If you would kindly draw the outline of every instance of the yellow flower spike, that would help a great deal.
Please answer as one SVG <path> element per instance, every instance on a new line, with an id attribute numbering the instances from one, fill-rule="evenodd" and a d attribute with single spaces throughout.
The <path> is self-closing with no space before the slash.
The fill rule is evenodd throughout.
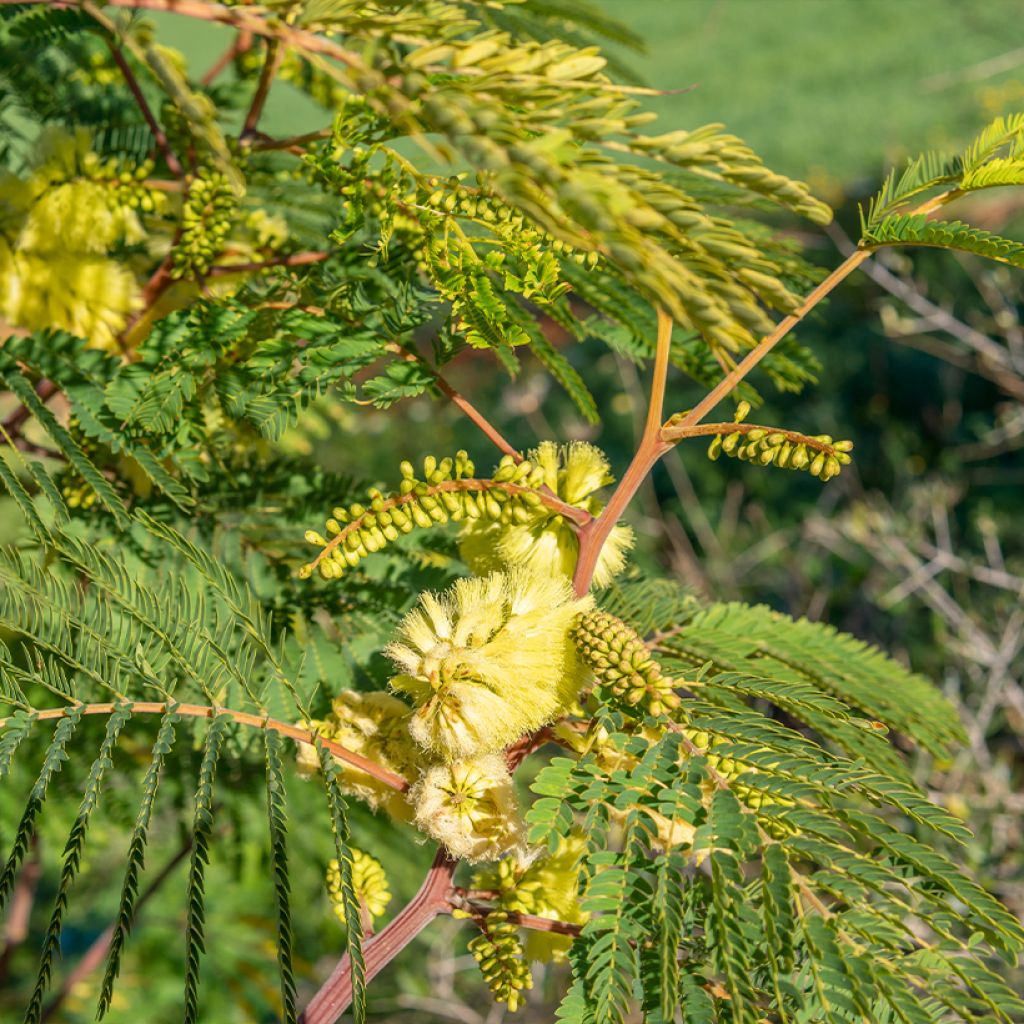
<path id="1" fill-rule="evenodd" d="M 512 781 L 503 754 L 489 754 L 475 759 L 430 767 L 409 792 L 409 802 L 414 808 L 414 823 L 421 831 L 444 845 L 454 857 L 472 862 L 495 860 L 510 852 L 525 853 L 524 839 L 526 832 Z"/>
<path id="2" fill-rule="evenodd" d="M 376 858 L 356 848 L 350 848 L 352 867 L 352 885 L 355 896 L 366 909 L 371 918 L 380 917 L 385 911 L 392 898 L 387 877 L 382 865 Z M 342 892 L 342 878 L 339 863 L 335 858 L 329 862 L 326 877 L 327 890 L 335 914 L 341 922 L 345 923 L 345 915 Z"/>
<path id="3" fill-rule="evenodd" d="M 570 630 L 577 616 L 591 607 L 590 598 L 576 599 L 567 579 L 518 568 L 508 572 L 460 580 L 442 595 L 423 594 L 419 606 L 407 615 L 398 629 L 396 640 L 384 650 L 401 672 L 391 681 L 392 688 L 410 695 L 418 706 L 408 726 L 412 737 L 423 747 L 449 762 L 503 749 L 518 738 L 550 722 L 573 703 L 587 675 L 571 640 Z"/>
<path id="4" fill-rule="evenodd" d="M 531 507 L 523 511 L 514 511 L 511 523 L 485 520 L 467 524 L 460 538 L 460 553 L 469 566 L 478 574 L 509 566 L 526 565 L 572 576 L 578 555 L 578 539 L 571 525 L 539 501 L 528 501 L 533 495 L 523 495 L 523 502 Z M 603 506 L 592 494 L 612 481 L 607 460 L 602 452 L 592 445 L 582 442 L 561 446 L 547 440 L 528 455 L 529 473 L 520 466 L 514 478 L 536 488 L 546 486 L 561 499 L 596 515 Z M 605 586 L 624 568 L 626 554 L 633 544 L 633 531 L 627 526 L 615 526 L 603 547 L 594 576 L 595 586 Z"/>

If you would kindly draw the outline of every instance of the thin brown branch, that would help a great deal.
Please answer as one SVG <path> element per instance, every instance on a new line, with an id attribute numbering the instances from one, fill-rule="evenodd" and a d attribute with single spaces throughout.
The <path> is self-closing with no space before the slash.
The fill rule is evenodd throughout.
<path id="1" fill-rule="evenodd" d="M 20 434 L 22 425 L 32 416 L 29 410 L 25 405 L 21 405 L 2 423 L 2 431 L 14 438 Z M 59 390 L 56 384 L 44 378 L 36 385 L 36 391 L 40 400 L 45 403 Z"/>
<path id="2" fill-rule="evenodd" d="M 184 176 L 184 169 L 171 148 L 166 134 L 154 115 L 131 68 L 120 49 L 112 39 L 106 39 L 107 45 L 114 60 L 120 69 L 142 115 L 150 129 L 157 146 L 163 155 L 168 168 L 174 176 L 180 178 Z"/>
<path id="3" fill-rule="evenodd" d="M 671 445 L 659 438 L 671 344 L 672 319 L 659 308 L 658 313 L 658 331 L 648 410 L 644 430 L 635 455 L 601 515 L 582 527 L 579 533 L 579 553 L 573 581 L 576 594 L 581 597 L 588 592 L 601 551 L 608 536 L 657 460 Z"/>
<path id="4" fill-rule="evenodd" d="M 216 265 L 211 268 L 205 277 L 217 277 L 243 273 L 252 273 L 275 267 L 284 266 L 288 267 L 309 265 L 326 260 L 333 254 L 328 251 L 308 251 L 277 257 L 272 257 L 266 260 L 227 265 Z"/>
<path id="5" fill-rule="evenodd" d="M 276 16 L 264 18 L 243 6 L 230 7 L 196 0 L 106 0 L 109 7 L 167 12 L 212 22 L 226 24 L 261 37 L 280 40 L 287 45 L 311 53 L 332 58 L 349 67 L 365 69 L 364 63 L 358 56 L 327 39 L 314 33 L 284 25 Z M 78 7 L 81 0 L 0 0 L 0 5 L 23 3 L 42 4 L 59 9 Z"/>
<path id="6" fill-rule="evenodd" d="M 518 463 L 523 461 L 523 455 L 511 445 L 498 430 L 474 405 L 452 386 L 435 368 L 430 366 L 421 357 L 393 343 L 387 347 L 405 360 L 425 368 L 434 377 L 437 388 L 461 410 L 501 452 L 510 456 Z"/>
<path id="7" fill-rule="evenodd" d="M 646 440 L 657 436 L 662 421 L 671 347 L 672 319 L 663 309 L 657 308 L 657 335 L 655 356 L 650 396 L 642 440 Z"/>
<path id="8" fill-rule="evenodd" d="M 254 142 L 252 148 L 257 151 L 270 150 L 291 150 L 297 147 L 303 147 L 308 143 L 330 138 L 333 133 L 333 129 L 329 127 L 281 139 L 277 139 L 267 136 L 260 136 Z"/>
<path id="9" fill-rule="evenodd" d="M 228 715 L 238 724 L 274 731 L 298 742 L 314 745 L 316 737 L 312 731 L 268 717 L 215 705 L 175 704 L 159 702 L 129 702 L 132 714 L 163 714 L 171 712 L 187 717 L 202 718 L 214 718 L 221 715 Z M 333 756 L 363 771 L 399 792 L 405 792 L 409 787 L 409 782 L 401 776 L 325 737 L 320 737 L 322 744 Z M 111 715 L 120 705 L 113 703 L 76 705 L 84 715 Z M 68 714 L 69 708 L 50 708 L 31 712 L 35 720 L 49 720 L 63 718 Z M 6 725 L 8 719 L 0 719 L 0 730 Z"/>
<path id="10" fill-rule="evenodd" d="M 204 87 L 209 87 L 232 62 L 236 57 L 250 49 L 252 45 L 252 33 L 246 30 L 238 31 L 237 36 L 225 51 L 203 76 L 200 81 Z"/>
<path id="11" fill-rule="evenodd" d="M 264 63 L 251 104 L 245 118 L 240 138 L 244 140 L 251 138 L 255 133 L 273 82 L 285 52 L 278 39 L 273 39 L 268 42 Z"/>
<path id="12" fill-rule="evenodd" d="M 482 431 L 495 446 L 505 454 L 510 455 L 517 463 L 523 461 L 523 457 L 503 436 L 474 405 L 453 387 L 439 374 L 434 374 L 439 389 Z"/>
<path id="13" fill-rule="evenodd" d="M 817 286 L 812 290 L 796 310 L 784 319 L 728 374 L 681 420 L 681 424 L 690 425 L 698 423 L 750 373 L 794 327 L 847 277 L 873 254 L 871 249 L 856 249 Z M 911 215 L 931 214 L 958 194 L 954 190 L 935 196 L 907 213 Z"/>
<path id="14" fill-rule="evenodd" d="M 582 930 L 582 925 L 513 911 L 507 911 L 507 920 L 526 929 L 573 936 L 578 936 Z M 486 897 L 472 891 L 463 893 L 456 892 L 451 901 L 451 909 L 462 910 L 471 914 L 475 920 L 483 921 L 487 914 L 495 908 L 486 902 Z"/>
<path id="15" fill-rule="evenodd" d="M 771 333 L 767 336 L 691 410 L 680 421 L 680 426 L 688 426 L 698 423 L 729 394 L 737 387 L 740 383 L 808 313 L 871 255 L 871 251 L 858 249 L 852 253 L 812 291 L 794 313 L 782 320 Z"/>
<path id="16" fill-rule="evenodd" d="M 438 852 L 419 891 L 390 923 L 364 945 L 365 979 L 367 983 L 395 958 L 412 940 L 438 916 L 449 911 L 453 889 L 452 880 L 457 864 L 442 847 Z M 345 955 L 302 1013 L 299 1024 L 334 1024 L 352 1002 L 352 972 L 349 957 Z"/>
<path id="17" fill-rule="evenodd" d="M 33 835 L 31 846 L 32 853 L 21 872 L 11 895 L 8 913 L 2 932 L 3 944 L 0 954 L 0 980 L 6 980 L 10 971 L 10 963 L 15 951 L 28 937 L 31 916 L 35 901 L 36 892 L 42 869 L 38 835 Z"/>
<path id="18" fill-rule="evenodd" d="M 99 934 L 67 976 L 59 989 L 43 1011 L 40 1021 L 45 1022 L 51 1019 L 61 1007 L 69 995 L 78 985 L 104 962 L 114 935 L 115 926 L 112 922 L 104 931 Z M 193 839 L 189 838 L 178 851 L 158 873 L 147 887 L 136 899 L 134 911 L 136 917 L 143 907 L 171 876 L 176 868 L 190 853 Z"/>

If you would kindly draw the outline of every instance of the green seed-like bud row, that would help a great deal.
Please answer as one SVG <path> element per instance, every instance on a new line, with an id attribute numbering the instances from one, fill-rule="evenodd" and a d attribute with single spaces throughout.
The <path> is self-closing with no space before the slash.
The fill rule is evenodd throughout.
<path id="1" fill-rule="evenodd" d="M 231 228 L 239 200 L 224 173 L 202 169 L 190 182 L 182 204 L 180 236 L 173 250 L 171 274 L 177 278 L 188 276 L 202 277 L 209 272 Z"/>
<path id="2" fill-rule="evenodd" d="M 751 430 L 715 435 L 708 448 L 708 457 L 714 461 L 723 453 L 728 456 L 765 465 L 772 464 L 782 468 L 807 471 L 824 482 L 839 474 L 843 466 L 852 462 L 849 452 L 853 450 L 853 442 L 848 440 L 834 441 L 830 435 L 815 435 L 808 441 L 798 441 L 791 433 L 758 428 Z M 741 402 L 736 409 L 735 422 L 742 422 L 751 409 L 747 402 Z"/>
<path id="3" fill-rule="evenodd" d="M 511 1012 L 515 1012 L 524 1002 L 523 991 L 532 988 L 532 977 L 525 958 L 517 927 L 508 920 L 508 914 L 500 909 L 489 913 L 481 924 L 481 932 L 467 943 L 469 951 L 479 965 L 482 974 L 496 1001 L 506 1003 Z"/>
<path id="4" fill-rule="evenodd" d="M 318 560 L 316 567 L 324 579 L 337 578 L 368 555 L 379 551 L 402 534 L 443 523 L 479 519 L 510 524 L 526 523 L 542 500 L 537 490 L 544 483 L 544 470 L 528 461 L 517 462 L 510 456 L 504 456 L 490 479 L 474 479 L 475 467 L 465 451 L 459 451 L 454 458 L 425 457 L 419 477 L 410 461 L 401 462 L 402 479 L 397 492 L 387 496 L 374 487 L 368 491 L 368 505 L 357 502 L 335 508 L 325 524 L 327 537 L 314 530 L 306 531 L 305 538 L 308 543 L 327 549 Z M 299 571 L 300 577 L 309 578 L 314 565 L 308 564 Z M 519 492 L 510 491 L 509 485 L 529 489 Z"/>
<path id="5" fill-rule="evenodd" d="M 663 714 L 679 706 L 681 700 L 674 691 L 674 681 L 664 677 L 640 636 L 615 616 L 599 610 L 582 614 L 574 625 L 573 638 L 581 657 L 592 669 L 599 683 L 630 708 L 641 706 L 650 715 Z"/>

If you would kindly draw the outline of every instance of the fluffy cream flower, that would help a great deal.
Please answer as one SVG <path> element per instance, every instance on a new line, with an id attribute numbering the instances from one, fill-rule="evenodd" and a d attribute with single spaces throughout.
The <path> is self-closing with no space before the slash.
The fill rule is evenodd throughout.
<path id="1" fill-rule="evenodd" d="M 474 572 L 483 573 L 508 566 L 521 565 L 557 572 L 571 578 L 575 569 L 579 546 L 575 531 L 564 518 L 543 505 L 529 511 L 529 518 L 523 523 L 500 523 L 481 518 L 468 522 L 460 538 L 460 554 Z M 588 443 L 574 442 L 562 447 L 547 440 L 529 454 L 529 460 L 544 472 L 543 483 L 562 500 L 597 515 L 603 504 L 591 495 L 612 481 L 607 460 L 601 451 Z M 628 526 L 615 526 L 604 545 L 594 575 L 594 585 L 605 586 L 624 568 L 626 553 L 633 544 L 633 532 Z"/>
<path id="2" fill-rule="evenodd" d="M 505 573 L 459 580 L 443 595 L 426 594 L 399 627 L 397 640 L 384 650 L 402 672 L 392 680 L 392 687 L 411 696 L 418 706 L 408 726 L 415 741 L 449 762 L 499 750 L 555 718 L 573 703 L 587 675 L 569 635 L 575 618 L 590 607 L 590 598 L 577 600 L 566 578 L 520 567 Z"/>
<path id="3" fill-rule="evenodd" d="M 427 770 L 410 792 L 409 800 L 415 809 L 415 824 L 423 832 L 444 845 L 454 857 L 472 862 L 495 860 L 509 853 L 524 854 L 526 827 L 521 815 L 512 780 L 502 754 L 489 754 L 475 759 L 435 766 Z"/>
<path id="4" fill-rule="evenodd" d="M 335 697 L 330 719 L 311 723 L 325 737 L 408 779 L 415 778 L 418 772 L 419 752 L 409 734 L 410 708 L 404 702 L 385 692 L 370 692 L 342 691 Z M 363 800 L 374 809 L 383 809 L 395 820 L 409 822 L 413 814 L 403 794 L 356 767 L 339 759 L 339 784 L 344 792 Z M 320 770 L 316 750 L 310 744 L 299 743 L 298 769 L 307 774 L 314 774 Z"/>

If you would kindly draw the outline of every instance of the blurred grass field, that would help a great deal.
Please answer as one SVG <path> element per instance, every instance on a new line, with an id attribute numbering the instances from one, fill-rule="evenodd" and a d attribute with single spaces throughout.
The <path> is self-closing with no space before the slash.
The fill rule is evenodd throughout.
<path id="1" fill-rule="evenodd" d="M 620 51 L 650 86 L 670 90 L 695 86 L 690 92 L 656 99 L 652 105 L 673 129 L 719 120 L 752 145 L 771 167 L 788 174 L 846 182 L 878 177 L 884 167 L 924 148 L 957 146 L 1004 103 L 1024 105 L 1019 79 L 1024 62 L 1024 5 L 1020 0 L 599 0 L 601 9 L 627 25 L 646 42 L 647 52 L 639 56 Z"/>

